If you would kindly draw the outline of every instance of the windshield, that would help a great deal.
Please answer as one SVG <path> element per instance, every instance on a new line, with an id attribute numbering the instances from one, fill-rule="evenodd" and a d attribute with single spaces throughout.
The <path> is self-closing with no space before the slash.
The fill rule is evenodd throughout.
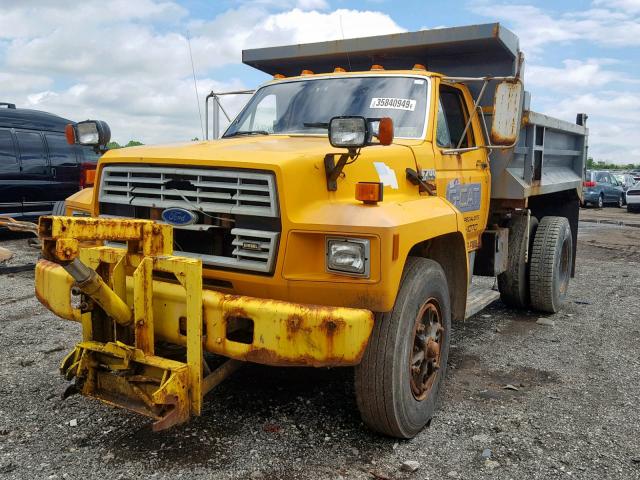
<path id="1" fill-rule="evenodd" d="M 420 138 L 424 136 L 428 100 L 427 79 L 423 78 L 392 76 L 364 76 L 360 77 L 321 78 L 270 84 L 259 89 L 246 106 L 225 132 L 224 137 L 247 133 L 278 134 L 319 134 L 326 135 L 327 131 L 322 125 L 327 123 L 333 116 L 363 116 L 367 118 L 392 117 L 394 124 L 394 132 L 396 138 Z"/>

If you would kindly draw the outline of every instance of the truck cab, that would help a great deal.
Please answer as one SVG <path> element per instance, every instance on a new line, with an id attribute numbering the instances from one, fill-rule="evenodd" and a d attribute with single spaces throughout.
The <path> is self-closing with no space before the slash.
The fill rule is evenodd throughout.
<path id="1" fill-rule="evenodd" d="M 156 419 L 155 428 L 162 429 L 201 413 L 202 396 L 244 361 L 273 365 L 324 367 L 355 366 L 355 390 L 362 419 L 374 431 L 401 438 L 412 438 L 432 417 L 446 372 L 452 322 L 465 320 L 499 297 L 510 306 L 554 312 L 561 308 L 574 267 L 575 241 L 587 132 L 584 125 L 575 125 L 531 112 L 520 76 L 522 61 L 515 35 L 496 24 L 327 43 L 244 51 L 243 61 L 275 77 L 259 88 L 219 139 L 185 144 L 134 147 L 107 152 L 99 162 L 94 191 L 71 198 L 74 210 L 84 211 L 89 218 L 49 217 L 39 223 L 45 259 L 36 268 L 36 292 L 41 301 L 60 316 L 83 323 L 84 339 L 63 362 L 62 371 L 82 393 L 144 413 Z M 472 281 L 473 274 L 498 278 L 499 291 L 479 288 Z M 185 350 L 182 359 L 168 361 L 161 347 L 167 343 Z M 223 366 L 211 371 L 205 353 L 229 358 Z M 101 242 L 100 247 L 82 248 L 81 241 Z M 80 296 L 79 307 L 71 305 L 71 291 Z"/>

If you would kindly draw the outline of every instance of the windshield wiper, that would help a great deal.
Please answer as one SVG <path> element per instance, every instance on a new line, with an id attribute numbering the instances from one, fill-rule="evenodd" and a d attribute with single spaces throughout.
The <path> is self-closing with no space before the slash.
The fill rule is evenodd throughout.
<path id="1" fill-rule="evenodd" d="M 328 128 L 330 123 L 326 122 L 305 122 L 304 121 L 303 126 L 307 128 Z"/>
<path id="2" fill-rule="evenodd" d="M 246 131 L 240 130 L 223 136 L 223 138 L 227 138 L 236 136 L 247 135 L 270 135 L 270 133 L 264 130 L 248 130 Z"/>

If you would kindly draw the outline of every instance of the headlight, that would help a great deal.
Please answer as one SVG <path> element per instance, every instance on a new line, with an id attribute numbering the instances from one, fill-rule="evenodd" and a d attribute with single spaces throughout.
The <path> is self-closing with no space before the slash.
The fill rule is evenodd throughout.
<path id="1" fill-rule="evenodd" d="M 370 240 L 350 238 L 327 238 L 327 248 L 326 252 L 327 262 L 327 270 L 329 271 L 361 276 L 369 276 L 370 266 Z"/>
<path id="2" fill-rule="evenodd" d="M 343 148 L 355 148 L 362 147 L 367 144 L 368 131 L 367 120 L 363 117 L 354 116 L 352 117 L 334 117 L 330 119 L 328 130 L 330 144 L 334 147 Z"/>

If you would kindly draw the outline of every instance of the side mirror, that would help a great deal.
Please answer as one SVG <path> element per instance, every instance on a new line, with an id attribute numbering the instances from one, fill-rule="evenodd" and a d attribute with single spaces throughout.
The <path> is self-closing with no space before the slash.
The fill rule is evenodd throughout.
<path id="1" fill-rule="evenodd" d="M 513 146 L 517 141 L 521 125 L 523 87 L 521 81 L 503 81 L 498 84 L 495 91 L 494 102 L 494 109 L 493 118 L 490 135 L 491 144 L 502 146 Z"/>

